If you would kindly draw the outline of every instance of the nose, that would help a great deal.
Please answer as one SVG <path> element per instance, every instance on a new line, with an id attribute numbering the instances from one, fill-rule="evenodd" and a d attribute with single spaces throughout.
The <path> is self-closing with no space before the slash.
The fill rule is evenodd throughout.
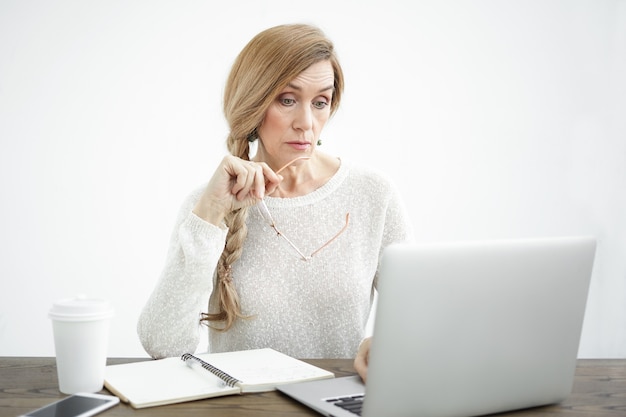
<path id="1" fill-rule="evenodd" d="M 297 112 L 294 118 L 293 127 L 297 130 L 307 131 L 312 129 L 313 125 L 313 113 L 311 107 L 307 105 L 303 105 L 298 107 Z"/>

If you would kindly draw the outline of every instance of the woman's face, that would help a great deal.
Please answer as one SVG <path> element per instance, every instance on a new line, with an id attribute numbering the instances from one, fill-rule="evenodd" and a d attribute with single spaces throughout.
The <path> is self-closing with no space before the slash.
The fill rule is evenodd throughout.
<path id="1" fill-rule="evenodd" d="M 330 61 L 321 61 L 307 68 L 288 84 L 278 95 L 268 109 L 258 132 L 260 143 L 256 159 L 265 161 L 271 166 L 275 168 L 300 156 L 310 156 L 316 147 L 322 129 L 330 116 L 331 110 L 331 104 L 334 88 L 334 72 Z"/>

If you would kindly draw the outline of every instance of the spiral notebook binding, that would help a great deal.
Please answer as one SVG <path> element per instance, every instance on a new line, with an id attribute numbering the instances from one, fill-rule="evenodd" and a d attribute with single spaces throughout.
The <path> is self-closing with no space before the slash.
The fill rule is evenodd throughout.
<path id="1" fill-rule="evenodd" d="M 181 359 L 186 362 L 189 360 L 194 361 L 198 363 L 206 370 L 210 372 L 222 380 L 227 386 L 233 387 L 241 381 L 233 377 L 227 373 L 212 365 L 193 355 L 186 353 L 181 356 Z"/>

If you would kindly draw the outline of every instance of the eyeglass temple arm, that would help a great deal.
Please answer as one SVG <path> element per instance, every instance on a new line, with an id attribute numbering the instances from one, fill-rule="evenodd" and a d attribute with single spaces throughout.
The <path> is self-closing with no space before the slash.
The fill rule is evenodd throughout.
<path id="1" fill-rule="evenodd" d="M 289 240 L 277 227 L 274 220 L 269 211 L 266 205 L 264 200 L 261 200 L 257 205 L 257 207 L 262 216 L 268 221 L 269 225 L 273 228 L 277 235 L 281 237 L 298 253 L 304 261 L 311 259 L 305 255 L 296 247 L 294 243 Z"/>
<path id="2" fill-rule="evenodd" d="M 301 156 L 292 160 L 286 164 L 274 173 L 278 174 L 286 168 L 295 162 L 299 160 L 307 160 L 311 158 L 308 156 Z"/>
<path id="3" fill-rule="evenodd" d="M 340 236 L 347 228 L 349 224 L 349 219 L 350 213 L 346 213 L 346 218 L 345 223 L 341 230 L 339 230 L 337 234 L 336 234 L 327 242 L 321 247 L 311 254 L 310 257 L 311 258 L 328 246 Z"/>

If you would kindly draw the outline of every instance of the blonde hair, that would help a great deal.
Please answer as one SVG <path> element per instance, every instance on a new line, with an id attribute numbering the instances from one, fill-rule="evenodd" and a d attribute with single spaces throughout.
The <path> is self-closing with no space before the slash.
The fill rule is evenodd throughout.
<path id="1" fill-rule="evenodd" d="M 344 85 L 343 74 L 331 41 L 327 39 L 321 30 L 313 26 L 301 24 L 275 26 L 258 34 L 246 45 L 235 60 L 225 86 L 224 99 L 224 112 L 230 131 L 226 142 L 230 153 L 245 160 L 249 159 L 249 138 L 261 124 L 268 108 L 281 91 L 302 72 L 315 63 L 326 60 L 330 62 L 334 71 L 334 90 L 331 102 L 331 114 L 335 113 L 339 105 Z M 228 214 L 224 220 L 229 229 L 224 250 L 217 264 L 217 277 L 214 295 L 219 303 L 219 310 L 215 312 L 203 313 L 201 320 L 215 329 L 225 331 L 231 328 L 236 319 L 247 317 L 242 314 L 238 295 L 232 279 L 231 266 L 240 258 L 247 233 L 246 222 L 249 208 L 242 208 Z M 213 326 L 211 322 L 222 322 L 220 327 Z"/>

